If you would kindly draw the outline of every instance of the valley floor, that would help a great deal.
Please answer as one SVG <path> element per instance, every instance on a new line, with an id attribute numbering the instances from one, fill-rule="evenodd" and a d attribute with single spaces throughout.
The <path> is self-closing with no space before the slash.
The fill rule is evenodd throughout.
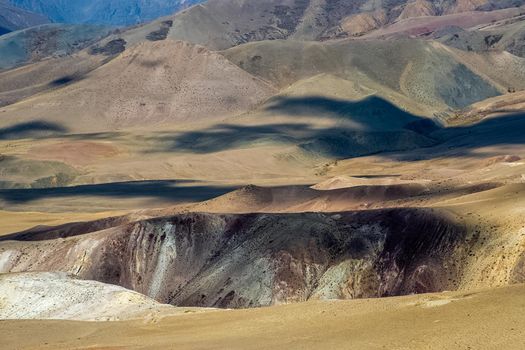
<path id="1" fill-rule="evenodd" d="M 1 321 L 2 337 L 2 349 L 342 349 L 522 349 L 525 336 L 525 284 L 477 292 L 453 292 L 392 298 L 343 301 L 320 301 L 266 308 L 181 315 L 152 320 L 116 322 L 28 321 Z"/>

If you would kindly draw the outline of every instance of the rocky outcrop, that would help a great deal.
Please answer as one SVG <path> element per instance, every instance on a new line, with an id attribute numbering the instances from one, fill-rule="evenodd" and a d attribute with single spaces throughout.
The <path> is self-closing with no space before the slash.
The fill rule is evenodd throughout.
<path id="1" fill-rule="evenodd" d="M 13 236 L 0 244 L 0 272 L 49 271 L 61 271 L 71 273 L 80 278 L 115 284 L 143 293 L 159 301 L 181 306 L 250 307 L 303 301 L 311 299 L 377 297 L 439 291 L 454 289 L 461 267 L 453 262 L 467 254 L 466 230 L 453 219 L 431 210 L 396 209 L 375 211 L 332 214 L 305 213 L 299 214 L 258 214 L 236 215 L 190 214 L 141 221 L 90 233 L 84 228 L 79 235 L 42 241 L 32 241 L 29 235 Z"/>

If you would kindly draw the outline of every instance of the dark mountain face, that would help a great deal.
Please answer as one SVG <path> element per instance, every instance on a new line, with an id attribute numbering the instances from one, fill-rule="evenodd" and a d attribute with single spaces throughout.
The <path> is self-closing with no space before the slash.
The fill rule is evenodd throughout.
<path id="1" fill-rule="evenodd" d="M 126 287 L 148 295 L 162 302 L 180 306 L 194 306 L 228 308 L 256 307 L 318 299 L 393 296 L 453 289 L 462 272 L 455 262 L 464 259 L 468 250 L 462 248 L 466 237 L 464 228 L 453 218 L 445 218 L 425 210 L 402 209 L 364 213 L 352 212 L 335 215 L 315 213 L 287 214 L 256 214 L 236 215 L 190 214 L 129 224 L 90 234 L 80 233 L 92 230 L 86 225 L 65 227 L 47 231 L 34 236 L 11 236 L 16 242 L 2 244 L 0 254 L 9 249 L 19 262 L 17 270 L 38 271 L 71 271 L 76 266 L 81 266 L 79 276 L 84 279 L 101 281 Z M 81 250 L 97 241 L 97 247 L 77 256 L 64 252 Z M 0 267 L 2 273 L 12 271 L 8 264 Z M 57 235 L 70 238 L 53 240 Z M 36 260 L 31 266 L 24 263 Z M 108 222 L 95 225 L 115 224 Z"/>
<path id="2" fill-rule="evenodd" d="M 0 0 L 0 35 L 4 34 L 21 29 L 42 24 L 49 23 L 49 20 L 45 16 L 21 9 L 11 5 L 6 1 Z"/>
<path id="3" fill-rule="evenodd" d="M 53 22 L 70 23 L 90 23 L 116 25 L 130 25 L 150 20 L 173 13 L 184 8 L 200 2 L 200 0 L 98 0 L 91 1 L 81 0 L 8 0 L 11 4 L 21 8 L 42 14 L 50 18 Z"/>
<path id="4" fill-rule="evenodd" d="M 10 33 L 0 37 L 0 69 L 8 69 L 31 62 L 35 62 L 50 57 L 63 57 L 79 51 L 110 34 L 112 27 L 98 25 L 82 24 L 45 24 Z"/>

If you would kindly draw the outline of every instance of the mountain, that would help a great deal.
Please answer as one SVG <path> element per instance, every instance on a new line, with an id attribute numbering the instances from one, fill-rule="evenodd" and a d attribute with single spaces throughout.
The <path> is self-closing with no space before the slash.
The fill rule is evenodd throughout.
<path id="1" fill-rule="evenodd" d="M 498 49 L 477 51 L 456 49 L 426 37 L 413 38 L 404 34 L 389 36 L 366 36 L 323 41 L 283 40 L 267 40 L 242 43 L 217 39 L 203 40 L 207 47 L 189 42 L 202 40 L 192 35 L 194 12 L 203 10 L 209 3 L 146 24 L 117 31 L 81 51 L 69 55 L 52 57 L 0 73 L 1 128 L 5 129 L 4 139 L 63 137 L 70 133 L 121 133 L 118 139 L 101 137 L 111 144 L 85 136 L 82 142 L 56 140 L 49 145 L 35 141 L 26 155 L 6 150 L 4 187 L 36 187 L 77 185 L 143 179 L 199 178 L 214 181 L 236 181 L 246 185 L 253 172 L 271 182 L 293 177 L 302 183 L 323 172 L 322 162 L 386 152 L 412 150 L 444 143 L 452 134 L 438 132 L 453 118 L 455 124 L 462 123 L 455 115 L 482 101 L 524 88 L 523 59 Z M 518 21 L 520 9 L 504 9 L 491 12 L 467 13 L 469 17 L 480 17 L 485 26 L 505 11 L 502 21 Z M 36 170 L 22 179 L 17 171 L 21 164 Z M 77 151 L 86 153 L 86 159 L 75 157 Z M 211 22 L 201 21 L 202 28 L 209 28 Z M 427 19 L 448 19 L 452 14 Z M 234 47 L 214 52 L 217 46 Z M 157 155 L 143 158 L 144 153 Z M 232 9 L 238 2 L 229 2 Z"/>
<path id="2" fill-rule="evenodd" d="M 380 40 L 346 40 L 327 43 L 277 40 L 243 44 L 220 53 L 212 52 L 202 46 L 167 39 L 154 41 L 145 41 L 131 46 L 116 57 L 91 73 L 55 85 L 61 88 L 6 107 L 0 126 L 18 122 L 45 120 L 79 132 L 116 130 L 125 127 L 138 126 L 147 121 L 148 128 L 185 122 L 208 121 L 251 111 L 253 116 L 238 119 L 237 123 L 265 122 L 261 115 L 274 115 L 281 119 L 273 125 L 284 124 L 324 115 L 324 122 L 348 124 L 348 132 L 360 130 L 354 125 L 368 125 L 360 133 L 370 135 L 377 132 L 408 133 L 415 136 L 409 125 L 419 120 L 418 116 L 431 116 L 452 109 L 463 108 L 473 103 L 505 93 L 508 86 L 523 87 L 524 76 L 519 62 L 503 59 L 496 65 L 486 53 L 477 54 L 478 65 L 471 65 L 468 58 L 441 45 L 420 40 L 406 39 L 388 41 Z M 376 149 L 369 140 L 370 150 L 363 153 L 389 149 L 388 143 Z M 341 91 L 330 90 L 331 84 L 353 86 Z M 92 48 L 92 56 L 105 56 L 97 53 L 106 46 Z M 9 80 L 5 72 L 5 82 L 20 79 L 20 75 L 14 75 Z M 417 136 L 416 145 L 427 144 Z M 320 122 L 319 118 L 311 122 L 316 125 Z M 77 109 L 78 104 L 84 106 L 81 111 Z M 311 87 L 324 86 L 324 90 Z M 386 112 L 391 118 L 382 117 Z M 381 143 L 391 139 L 385 137 Z M 503 66 L 508 72 L 501 72 Z"/>
<path id="3" fill-rule="evenodd" d="M 196 8 L 190 10 L 182 20 L 187 30 L 192 30 L 186 34 L 198 37 L 219 36 L 224 40 L 239 43 L 256 39 L 293 37 L 297 39 L 314 39 L 347 36 L 369 31 L 402 19 L 429 15 L 438 16 L 477 10 L 493 10 L 520 6 L 524 4 L 523 0 L 498 1 L 494 0 L 444 0 L 431 2 L 427 0 L 406 0 L 384 1 L 358 0 L 345 1 L 339 0 L 269 0 L 265 1 L 247 0 L 234 1 L 211 0 Z M 14 6 L 45 15 L 54 22 L 69 23 L 88 23 L 118 25 L 129 25 L 148 21 L 177 12 L 183 9 L 202 2 L 202 0 L 120 0 L 111 2 L 100 0 L 88 2 L 81 0 L 66 1 L 60 0 L 7 0 Z M 220 45 L 224 48 L 225 42 Z"/>
<path id="4" fill-rule="evenodd" d="M 449 27 L 434 33 L 433 38 L 449 46 L 461 49 L 467 51 L 491 51 L 504 50 L 520 57 L 525 57 L 525 16 L 521 15 L 516 18 L 498 21 L 489 25 L 478 28 L 465 29 L 457 27 Z"/>
<path id="5" fill-rule="evenodd" d="M 188 214 L 128 224 L 96 232 L 77 234 L 73 229 L 59 240 L 52 231 L 26 238 L 11 237 L 0 246 L 0 256 L 3 262 L 0 272 L 49 270 L 73 273 L 78 268 L 80 278 L 119 285 L 132 289 L 162 302 L 182 306 L 199 306 L 228 308 L 255 307 L 317 299 L 376 297 L 448 290 L 461 283 L 462 269 L 466 264 L 447 269 L 443 267 L 457 261 L 469 259 L 466 251 L 460 248 L 466 238 L 466 233 L 455 217 L 450 214 L 420 210 L 403 209 L 368 212 L 343 213 L 338 216 L 317 213 L 224 215 L 208 214 Z M 77 255 L 68 256 L 67 251 L 78 251 Z M 366 229 L 373 221 L 374 229 Z M 424 238 L 419 234 L 425 229 Z"/>
<path id="6" fill-rule="evenodd" d="M 54 22 L 67 23 L 85 23 L 102 24 L 122 26 L 134 24 L 155 19 L 159 17 L 171 14 L 201 1 L 198 0 L 123 0 L 111 1 L 99 0 L 95 1 L 75 0 L 68 1 L 60 0 L 7 0 L 13 5 L 28 10 L 45 15 Z"/>
<path id="7" fill-rule="evenodd" d="M 494 67 L 487 63 L 476 67 L 471 65 L 458 54 L 441 45 L 420 40 L 401 39 L 388 41 L 380 40 L 344 40 L 322 43 L 294 41 L 270 41 L 251 43 L 235 47 L 223 52 L 226 57 L 250 73 L 273 82 L 282 88 L 306 78 L 310 78 L 318 74 L 326 73 L 349 80 L 375 91 L 390 89 L 404 95 L 412 102 L 435 108 L 461 108 L 473 103 L 502 93 L 500 86 L 515 80 L 512 76 L 503 77 L 492 74 Z M 497 80 L 504 78 L 506 82 L 490 82 L 491 78 Z M 295 57 L 302 57 L 299 62 Z M 514 70 L 519 71 L 517 64 Z"/>
<path id="8" fill-rule="evenodd" d="M 477 348 L 521 348 L 523 336 L 518 325 L 524 321 L 517 296 L 524 288 L 509 286 L 525 282 L 525 105 L 524 1 L 508 0 L 212 0 L 136 25 L 146 17 L 146 2 L 92 1 L 93 13 L 71 12 L 81 2 L 19 1 L 59 10 L 68 21 L 133 22 L 124 28 L 90 23 L 44 24 L 0 36 L 0 186 L 0 295 L 0 318 L 32 319 L 4 322 L 12 349 L 43 344 L 51 348 L 136 347 L 138 333 L 146 349 L 176 339 L 186 348 L 375 348 L 384 343 L 370 341 L 376 335 L 391 347 L 407 349 Z M 176 306 L 200 307 L 204 314 L 165 318 Z M 114 333 L 123 326 L 98 321 L 115 318 L 138 317 L 124 324 L 140 332 Z M 414 320 L 432 342 L 406 337 Z M 253 336 L 276 326 L 281 335 L 255 342 Z M 479 325 L 489 329 L 504 329 L 496 340 L 481 335 Z M 295 321 L 308 323 L 313 334 L 294 333 Z M 503 304 L 513 319 L 496 319 Z M 172 337 L 151 337 L 167 326 Z M 444 325 L 459 332 L 430 332 Z M 70 332 L 46 332 L 57 324 Z M 216 327 L 228 317 L 225 328 L 219 334 Z M 90 323 L 71 323 L 67 320 L 94 320 Z M 264 307 L 258 310 L 230 310 Z"/>
<path id="9" fill-rule="evenodd" d="M 229 1 L 211 0 L 205 3 L 190 8 L 171 18 L 173 25 L 169 35 L 174 38 L 204 45 L 212 49 L 223 49 L 248 42 L 266 40 L 284 39 L 307 40 L 325 40 L 337 38 L 360 36 L 385 26 L 416 17 L 432 15 L 436 17 L 486 9 L 496 10 L 501 9 L 510 9 L 511 15 L 516 15 L 520 11 L 516 6 L 525 4 L 524 0 L 504 2 L 493 0 L 446 0 L 435 2 L 422 1 L 433 11 L 422 11 L 408 10 L 409 7 L 422 2 L 404 0 L 386 1 L 354 0 L 350 1 L 306 0 L 268 0 L 264 1 L 248 0 Z M 477 13 L 472 13 L 459 18 L 465 19 L 477 17 Z M 493 18 L 484 20 L 489 23 Z"/>
<path id="10" fill-rule="evenodd" d="M 46 16 L 32 12 L 10 5 L 7 0 L 0 0 L 0 35 L 13 31 L 33 26 L 42 24 L 49 23 L 49 20 Z"/>
<path id="11" fill-rule="evenodd" d="M 49 122 L 59 123 L 72 130 L 83 131 L 105 131 L 147 124 L 152 127 L 164 124 L 216 119 L 251 109 L 271 96 L 275 91 L 271 85 L 251 75 L 230 62 L 221 55 L 211 52 L 203 47 L 179 41 L 166 40 L 153 42 L 148 41 L 136 45 L 92 72 L 75 78 L 64 77 L 60 80 L 55 81 L 55 87 L 62 87 L 36 97 L 33 102 L 22 101 L 14 105 L 21 112 L 35 102 L 41 105 L 26 116 L 32 115 L 38 119 L 43 118 Z M 105 56 L 96 50 L 93 55 Z M 79 111 L 78 104 L 85 106 Z"/>
<path id="12" fill-rule="evenodd" d="M 516 185 L 506 189 L 502 187 L 490 190 L 479 187 L 459 200 L 437 208 L 400 208 L 330 212 L 309 212 L 306 206 L 298 213 L 272 213 L 272 207 L 261 208 L 262 213 L 248 214 L 218 214 L 186 213 L 126 223 L 120 220 L 73 224 L 51 228 L 43 228 L 2 238 L 0 245 L 1 273 L 25 271 L 58 271 L 75 274 L 78 278 L 119 285 L 137 291 L 161 302 L 181 306 L 244 308 L 314 300 L 370 298 L 472 288 L 484 288 L 524 282 L 523 245 L 513 245 L 514 236 L 504 234 L 504 228 L 492 226 L 491 234 L 485 231 L 492 223 L 481 221 L 473 228 L 465 214 L 477 206 L 470 201 L 477 200 L 481 214 L 490 212 L 494 194 L 517 194 L 497 202 L 503 206 L 488 216 L 491 220 L 498 215 L 509 218 L 505 211 L 516 205 L 524 189 L 523 185 Z M 300 199 L 301 193 L 290 188 L 281 192 L 280 200 L 289 201 Z M 338 192 L 341 203 L 360 188 L 329 191 Z M 383 195 L 413 197 L 414 193 L 398 191 L 391 187 Z M 268 198 L 267 190 L 251 188 L 245 190 L 246 200 L 258 192 Z M 287 207 L 276 198 L 273 209 Z M 225 202 L 221 202 L 216 210 L 224 210 Z M 360 196 L 373 194 L 363 189 Z M 317 196 L 324 196 L 325 191 L 317 191 Z M 511 253 L 511 259 L 500 258 Z"/>
<path id="13" fill-rule="evenodd" d="M 112 28 L 98 25 L 75 25 L 53 24 L 46 24 L 13 32 L 0 37 L 0 69 L 4 70 L 17 66 L 51 57 L 57 57 L 70 55 L 83 49 L 110 34 Z"/>

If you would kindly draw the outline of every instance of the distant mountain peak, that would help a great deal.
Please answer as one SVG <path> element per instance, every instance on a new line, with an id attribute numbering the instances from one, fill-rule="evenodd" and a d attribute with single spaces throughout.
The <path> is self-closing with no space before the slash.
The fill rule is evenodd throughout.
<path id="1" fill-rule="evenodd" d="M 9 4 L 7 0 L 0 0 L 0 35 L 13 31 L 41 24 L 50 23 L 46 16 L 28 11 L 14 6 Z"/>
<path id="2" fill-rule="evenodd" d="M 159 17 L 168 15 L 187 7 L 197 3 L 202 2 L 202 0 L 96 0 L 87 1 L 83 0 L 8 0 L 12 5 L 44 15 L 50 18 L 53 22 L 70 23 L 83 23 L 102 24 L 122 26 L 135 24 L 155 19 Z"/>

